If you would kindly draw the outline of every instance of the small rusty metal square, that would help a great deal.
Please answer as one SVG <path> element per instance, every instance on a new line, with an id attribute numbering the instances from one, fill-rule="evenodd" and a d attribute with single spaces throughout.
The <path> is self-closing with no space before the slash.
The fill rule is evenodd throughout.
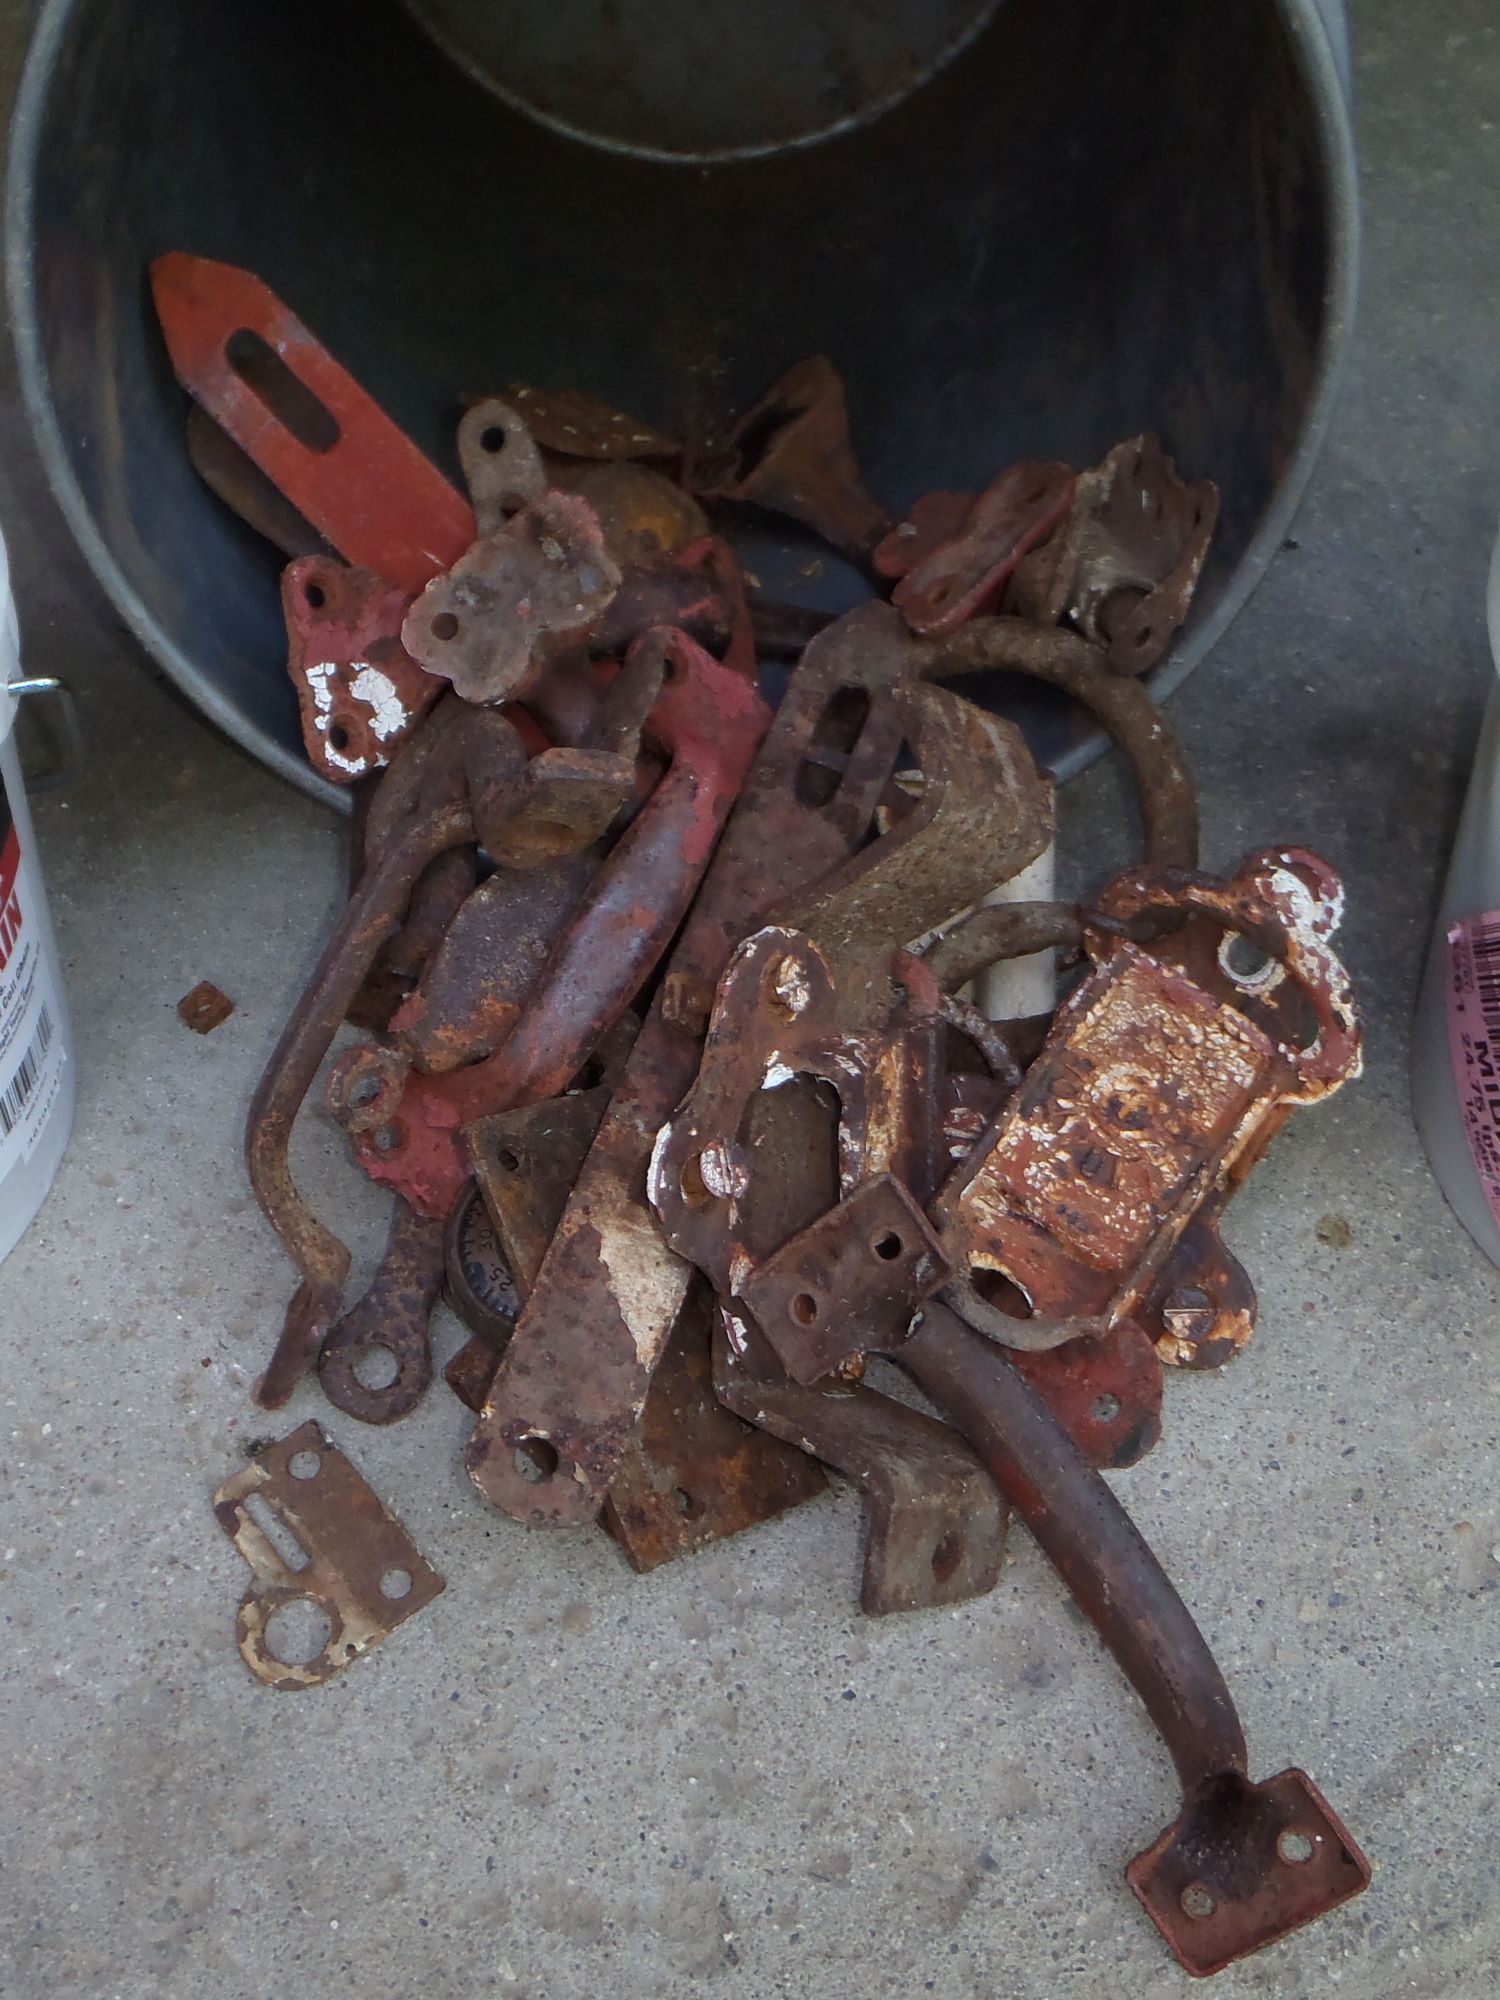
<path id="1" fill-rule="evenodd" d="M 916 1305 L 950 1280 L 953 1272 L 927 1220 L 905 1189 L 890 1175 L 868 1179 L 847 1198 L 796 1235 L 740 1285 L 738 1292 L 795 1382 L 814 1383 L 852 1355 L 899 1348 Z"/>
<path id="2" fill-rule="evenodd" d="M 205 1035 L 213 1031 L 235 1012 L 235 1003 L 212 982 L 202 981 L 178 1002 L 176 1010 L 181 1021 L 199 1035 Z"/>

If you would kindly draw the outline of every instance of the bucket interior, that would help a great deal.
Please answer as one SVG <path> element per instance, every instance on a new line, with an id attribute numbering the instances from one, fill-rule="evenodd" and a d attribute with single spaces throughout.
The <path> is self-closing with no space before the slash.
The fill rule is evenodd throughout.
<path id="1" fill-rule="evenodd" d="M 733 20 L 728 58 L 716 67 L 670 43 L 676 3 L 660 12 L 667 53 L 547 42 L 506 78 L 503 54 L 475 46 L 473 5 L 419 0 L 426 25 L 396 1 L 159 0 L 145 13 L 92 0 L 53 1 L 35 57 L 12 182 L 11 290 L 44 440 L 89 552 L 143 637 L 202 704 L 272 762 L 316 788 L 301 748 L 276 587 L 279 557 L 201 486 L 184 453 L 185 405 L 156 328 L 145 275 L 152 256 L 176 248 L 247 266 L 267 281 L 453 477 L 459 398 L 522 382 L 586 390 L 688 440 L 708 442 L 792 362 L 823 352 L 845 376 L 856 447 L 869 488 L 894 510 L 933 487 L 977 488 L 1023 453 L 1090 463 L 1121 438 L 1156 429 L 1186 475 L 1219 482 L 1223 519 L 1185 639 L 1161 671 L 1169 684 L 1233 594 L 1297 455 L 1325 363 L 1334 252 L 1325 117 L 1282 10 L 1267 0 L 1157 0 L 1147 9 L 1094 0 L 833 8 L 844 36 L 777 60 L 780 4 L 697 5 L 695 21 Z M 766 594 L 837 611 L 868 593 L 860 576 L 794 527 L 740 515 L 731 536 Z M 1044 758 L 1065 775 L 1089 753 L 1090 726 L 1037 694 L 1006 692 Z M 556 13 L 571 36 L 600 35 L 619 9 L 571 0 Z M 879 16 L 861 68 L 861 20 Z"/>

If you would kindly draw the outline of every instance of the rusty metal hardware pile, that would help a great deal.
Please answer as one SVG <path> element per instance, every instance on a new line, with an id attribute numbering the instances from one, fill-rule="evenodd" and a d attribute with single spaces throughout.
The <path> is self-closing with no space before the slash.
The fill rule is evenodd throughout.
<path id="1" fill-rule="evenodd" d="M 315 1370 L 329 1403 L 364 1423 L 397 1421 L 430 1390 L 432 1309 L 445 1295 L 469 1332 L 444 1378 L 473 1414 L 466 1464 L 482 1499 L 530 1526 L 604 1526 L 642 1572 L 814 1498 L 830 1466 L 859 1486 L 868 1517 L 860 1604 L 872 1616 L 962 1602 L 997 1585 L 1011 1510 L 1027 1525 L 1141 1697 L 1179 1770 L 1182 1809 L 1126 1875 L 1184 1967 L 1207 1975 L 1360 1892 L 1370 1871 L 1353 1839 L 1303 1771 L 1254 1782 L 1230 1693 L 1189 1613 L 1101 1473 L 1137 1463 L 1160 1437 L 1165 1369 L 1221 1367 L 1251 1338 L 1256 1294 L 1219 1234 L 1224 1207 L 1288 1116 L 1358 1072 L 1360 1028 L 1332 942 L 1342 895 L 1328 864 L 1298 847 L 1264 848 L 1223 878 L 1200 872 L 1195 794 L 1174 735 L 1141 683 L 1186 616 L 1217 516 L 1214 488 L 1185 483 L 1154 438 L 1123 443 L 1091 470 L 1027 460 L 976 492 L 927 494 L 898 521 L 863 489 L 838 374 L 821 358 L 794 367 L 714 450 L 693 449 L 584 395 L 519 385 L 469 403 L 457 427 L 465 498 L 256 278 L 176 253 L 151 273 L 172 365 L 194 399 L 188 449 L 214 490 L 281 549 L 289 660 L 311 762 L 357 792 L 351 895 L 254 1095 L 246 1143 L 252 1185 L 298 1279 L 257 1399 L 275 1409 Z M 242 1654 L 271 1687 L 326 1681 L 443 1586 L 319 1426 L 306 1424 L 219 1490 L 215 1508 L 256 1575 L 239 1617 Z M 1145 854 L 1078 904 L 1004 899 L 1052 840 L 1052 790 L 1017 729 L 964 694 L 966 676 L 996 670 L 1044 681 L 1089 709 L 1126 755 L 1140 795 Z M 719 530 L 747 507 L 793 516 L 862 568 L 880 593 L 836 621 L 757 600 Z M 363 1297 L 348 1296 L 351 1254 L 292 1178 L 292 1127 L 323 1072 L 325 1105 L 391 1204 L 388 1247 Z M 1071 985 L 1051 1019 L 989 1020 L 969 993 L 976 974 L 1053 950 Z M 305 1598 L 323 1609 L 329 1636 L 302 1662 L 279 1657 L 268 1635 L 277 1610 Z M 794 661 L 774 715 L 756 685 L 770 654 Z"/>

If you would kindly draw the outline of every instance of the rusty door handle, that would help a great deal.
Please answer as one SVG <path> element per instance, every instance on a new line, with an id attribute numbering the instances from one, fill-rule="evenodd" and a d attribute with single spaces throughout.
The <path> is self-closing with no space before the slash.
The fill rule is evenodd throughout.
<path id="1" fill-rule="evenodd" d="M 1016 1508 L 1131 1681 L 1171 1752 L 1186 1795 L 1225 1771 L 1244 1771 L 1247 1749 L 1232 1699 L 1200 1631 L 1134 1523 L 1106 1484 L 1001 1349 L 938 1302 L 921 1307 L 912 1332 L 895 1357 L 974 1445 L 1000 1489 Z"/>
<path id="2" fill-rule="evenodd" d="M 293 1123 L 320 1066 L 382 943 L 395 931 L 418 878 L 437 856 L 473 837 L 472 819 L 466 805 L 456 804 L 417 824 L 382 851 L 356 888 L 322 955 L 304 998 L 288 1022 L 252 1100 L 246 1135 L 247 1168 L 256 1197 L 301 1277 L 273 1357 L 255 1393 L 268 1409 L 283 1405 L 337 1317 L 350 1261 L 348 1249 L 309 1208 L 293 1181 L 287 1155 Z"/>
<path id="3" fill-rule="evenodd" d="M 425 736 L 412 746 L 422 777 L 410 798 L 399 763 L 386 779 L 409 810 L 389 829 L 355 887 L 301 999 L 282 1032 L 252 1099 L 246 1132 L 246 1164 L 255 1195 L 301 1276 L 271 1362 L 255 1394 L 265 1408 L 284 1404 L 338 1315 L 350 1260 L 347 1248 L 320 1220 L 299 1192 L 290 1169 L 289 1144 L 296 1117 L 341 1023 L 361 990 L 381 945 L 397 930 L 419 878 L 435 859 L 503 821 L 506 802 L 519 794 L 526 757 L 511 726 L 493 714 L 439 708 Z"/>
<path id="4" fill-rule="evenodd" d="M 896 1359 L 972 1444 L 1138 1693 L 1175 1762 L 1183 1792 L 1183 1813 L 1126 1871 L 1132 1887 L 1187 1970 L 1206 1974 L 1316 1918 L 1368 1886 L 1370 1865 L 1306 1774 L 1291 1769 L 1258 1786 L 1247 1779 L 1243 1729 L 1224 1678 L 1189 1611 L 1129 1515 L 1001 1349 L 940 1304 L 927 1304 Z"/>
<path id="5" fill-rule="evenodd" d="M 352 1051 L 344 1066 L 344 1096 L 368 1078 L 383 1109 L 380 1122 L 362 1120 L 354 1135 L 356 1155 L 370 1178 L 393 1186 L 424 1214 L 446 1216 L 469 1173 L 459 1134 L 473 1120 L 559 1093 L 574 1078 L 655 967 L 689 906 L 770 716 L 755 690 L 673 628 L 656 628 L 636 643 L 661 653 L 665 686 L 644 733 L 673 760 L 648 801 L 599 870 L 585 901 L 561 933 L 510 1034 L 485 1060 L 433 1076 L 411 1069 L 394 1090 L 389 1050 Z"/>

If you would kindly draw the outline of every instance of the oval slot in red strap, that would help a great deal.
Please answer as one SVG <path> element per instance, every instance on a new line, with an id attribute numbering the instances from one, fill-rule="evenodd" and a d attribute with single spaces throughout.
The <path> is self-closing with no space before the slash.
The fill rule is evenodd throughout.
<path id="1" fill-rule="evenodd" d="M 155 305 L 177 379 L 347 561 L 374 570 L 391 584 L 414 593 L 451 566 L 476 538 L 476 522 L 467 501 L 262 280 L 237 267 L 175 251 L 154 260 L 151 276 Z"/>

